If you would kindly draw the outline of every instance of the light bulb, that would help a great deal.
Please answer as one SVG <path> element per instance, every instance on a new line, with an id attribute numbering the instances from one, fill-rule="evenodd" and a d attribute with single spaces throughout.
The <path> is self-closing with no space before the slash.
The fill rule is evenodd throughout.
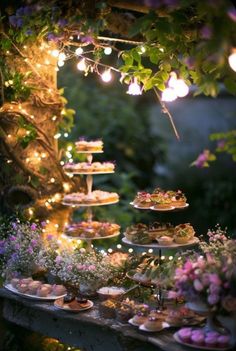
<path id="1" fill-rule="evenodd" d="M 85 71 L 87 67 L 84 57 L 82 60 L 78 62 L 77 67 L 77 69 L 81 71 Z"/>
<path id="2" fill-rule="evenodd" d="M 177 79 L 175 83 L 173 89 L 174 87 L 175 93 L 176 93 L 178 97 L 185 97 L 189 92 L 189 88 L 187 84 L 181 79 Z"/>
<path id="3" fill-rule="evenodd" d="M 58 62 L 58 67 L 60 67 L 64 66 L 64 61 L 60 60 Z"/>
<path id="4" fill-rule="evenodd" d="M 82 54 L 84 50 L 83 49 L 82 47 L 78 47 L 75 51 L 75 54 L 79 56 L 80 55 Z"/>
<path id="5" fill-rule="evenodd" d="M 139 47 L 138 52 L 141 54 L 145 53 L 146 51 L 145 45 L 144 47 L 143 45 Z"/>
<path id="6" fill-rule="evenodd" d="M 128 88 L 127 94 L 134 95 L 141 95 L 142 93 L 141 87 L 140 86 L 137 82 L 137 80 L 135 77 L 134 82 L 131 83 Z"/>
<path id="7" fill-rule="evenodd" d="M 65 61 L 66 57 L 65 53 L 63 52 L 61 52 L 58 56 L 58 60 L 61 61 Z"/>
<path id="8" fill-rule="evenodd" d="M 73 148 L 70 144 L 67 148 L 67 151 L 72 151 Z"/>
<path id="9" fill-rule="evenodd" d="M 59 55 L 59 50 L 56 49 L 51 51 L 51 55 L 54 57 L 58 57 Z"/>
<path id="10" fill-rule="evenodd" d="M 111 71 L 109 68 L 108 70 L 106 70 L 102 73 L 101 78 L 104 82 L 108 82 L 111 81 L 112 78 Z"/>
<path id="11" fill-rule="evenodd" d="M 112 52 L 112 48 L 110 47 L 106 47 L 104 50 L 104 54 L 106 55 L 110 55 Z"/>
<path id="12" fill-rule="evenodd" d="M 166 88 L 162 93 L 162 101 L 170 102 L 175 100 L 177 99 L 177 95 L 174 89 L 170 88 Z"/>
<path id="13" fill-rule="evenodd" d="M 228 61 L 230 66 L 232 70 L 236 72 L 236 52 L 234 52 L 228 57 Z"/>

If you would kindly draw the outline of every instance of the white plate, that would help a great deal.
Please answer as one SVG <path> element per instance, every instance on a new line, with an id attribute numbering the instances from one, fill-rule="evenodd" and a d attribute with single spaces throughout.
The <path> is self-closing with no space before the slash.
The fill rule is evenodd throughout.
<path id="1" fill-rule="evenodd" d="M 102 175 L 107 174 L 111 174 L 115 173 L 115 171 L 101 172 L 91 172 L 75 171 L 67 171 L 65 170 L 66 173 L 77 175 L 97 175 L 101 174 Z"/>
<path id="2" fill-rule="evenodd" d="M 134 322 L 133 323 L 133 318 L 132 318 L 128 320 L 128 323 L 134 326 L 138 327 L 141 325 L 139 324 L 138 324 Z"/>
<path id="3" fill-rule="evenodd" d="M 50 295 L 46 297 L 41 297 L 34 295 L 27 294 L 19 292 L 19 291 L 10 284 L 5 284 L 4 287 L 8 290 L 20 296 L 24 296 L 23 297 L 37 300 L 46 301 L 53 301 L 60 298 L 64 297 L 67 294 L 65 294 L 58 296 Z"/>
<path id="4" fill-rule="evenodd" d="M 82 151 L 76 150 L 76 153 L 81 154 L 95 154 L 104 153 L 104 151 Z"/>
<path id="5" fill-rule="evenodd" d="M 85 207 L 100 206 L 115 204 L 119 202 L 119 200 L 117 200 L 115 201 L 103 203 L 98 203 L 82 204 L 84 203 L 78 204 L 68 203 L 64 201 L 61 203 L 66 206 L 77 207 Z"/>
<path id="6" fill-rule="evenodd" d="M 123 237 L 122 240 L 123 243 L 134 247 L 142 247 L 156 249 L 166 249 L 170 248 L 170 249 L 174 248 L 178 248 L 191 246 L 196 244 L 199 243 L 199 239 L 196 237 L 195 236 L 192 240 L 185 244 L 181 244 L 173 243 L 170 245 L 159 245 L 158 243 L 146 244 L 145 245 L 133 243 L 129 241 L 126 237 Z"/>
<path id="7" fill-rule="evenodd" d="M 149 210 L 152 208 L 150 207 L 141 207 L 137 205 L 136 205 L 132 202 L 130 202 L 130 206 L 131 204 L 134 208 L 144 210 Z"/>
<path id="8" fill-rule="evenodd" d="M 161 208 L 163 209 L 159 208 L 155 208 L 153 205 L 152 207 L 151 205 L 150 210 L 154 211 L 163 212 L 172 211 L 176 209 L 174 206 L 172 206 L 168 208 Z"/>
<path id="9" fill-rule="evenodd" d="M 159 329 L 155 331 L 147 329 L 146 328 L 143 323 L 141 326 L 140 324 L 139 329 L 146 332 L 152 332 L 150 333 L 157 332 L 158 332 L 166 328 L 169 328 L 169 324 L 165 322 L 162 322 L 162 329 Z"/>
<path id="10" fill-rule="evenodd" d="M 231 344 L 229 344 L 229 346 L 225 348 L 221 347 L 214 346 L 214 347 L 201 346 L 188 343 L 184 343 L 183 340 L 182 342 L 178 335 L 178 332 L 176 332 L 173 336 L 176 342 L 178 342 L 178 343 L 189 347 L 194 348 L 198 350 L 211 350 L 215 351 L 219 350 L 223 351 L 225 350 L 229 350 L 233 348 L 233 345 Z"/>
<path id="11" fill-rule="evenodd" d="M 73 237 L 75 236 L 70 236 L 65 233 L 62 234 L 62 238 L 63 237 L 73 240 L 81 240 L 85 241 L 96 240 L 107 239 L 116 237 L 120 235 L 120 232 L 119 232 L 112 234 L 112 235 L 100 237 L 94 237 L 88 238 L 79 236 Z"/>
<path id="12" fill-rule="evenodd" d="M 58 304 L 58 300 L 61 300 L 59 299 L 58 299 L 54 301 L 54 306 L 58 309 L 69 312 L 76 313 L 87 310 L 92 308 L 94 304 L 91 300 L 88 300 L 88 301 L 90 305 L 86 307 L 82 308 L 82 307 L 78 309 L 72 309 L 68 306 L 63 306 L 63 307 Z"/>

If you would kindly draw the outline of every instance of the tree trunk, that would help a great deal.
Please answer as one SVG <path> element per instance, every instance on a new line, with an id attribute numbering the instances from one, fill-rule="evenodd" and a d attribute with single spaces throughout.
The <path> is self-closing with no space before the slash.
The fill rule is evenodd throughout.
<path id="1" fill-rule="evenodd" d="M 58 149 L 58 141 L 56 137 L 59 124 L 63 116 L 62 112 L 63 104 L 57 89 L 57 60 L 50 52 L 55 49 L 54 43 L 38 42 L 31 46 L 16 47 L 13 43 L 11 51 L 7 52 L 5 56 L 5 69 L 13 75 L 20 74 L 24 79 L 23 83 L 26 87 L 30 87 L 30 94 L 27 100 L 23 102 L 19 101 L 6 102 L 2 93 L 2 106 L 0 110 L 0 157 L 1 165 L 0 180 L 1 202 L 0 208 L 1 212 L 9 213 L 18 209 L 30 217 L 34 216 L 42 220 L 53 216 L 54 211 L 60 211 L 60 222 L 64 223 L 67 219 L 69 211 L 61 207 L 60 203 L 63 193 L 72 190 L 75 186 L 74 181 L 65 174 L 60 164 L 60 153 Z M 11 80 L 4 82 L 2 73 L 2 88 L 12 84 Z"/>

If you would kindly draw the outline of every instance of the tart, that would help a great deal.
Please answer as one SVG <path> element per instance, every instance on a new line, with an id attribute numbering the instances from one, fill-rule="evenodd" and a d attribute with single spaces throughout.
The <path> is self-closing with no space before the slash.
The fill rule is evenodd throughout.
<path id="1" fill-rule="evenodd" d="M 186 197 L 181 190 L 179 190 L 175 192 L 173 191 L 168 191 L 167 193 L 169 197 L 171 200 L 171 205 L 177 208 L 185 207 L 186 205 L 186 201 L 187 201 Z"/>
<path id="2" fill-rule="evenodd" d="M 155 222 L 150 225 L 148 230 L 150 235 L 153 240 L 155 240 L 161 237 L 162 236 L 173 236 L 174 231 L 174 227 L 169 223 L 163 223 Z"/>
<path id="3" fill-rule="evenodd" d="M 193 239 L 195 233 L 194 228 L 188 223 L 184 223 L 186 224 L 181 224 L 175 227 L 174 235 L 174 239 L 177 244 L 184 244 L 188 243 L 191 239 Z"/>
<path id="4" fill-rule="evenodd" d="M 90 221 L 83 221 L 81 222 L 75 223 L 66 227 L 65 232 L 67 235 L 76 237 L 79 236 L 86 238 L 98 237 L 102 237 L 109 236 L 120 232 L 120 227 L 118 224 L 106 222 Z"/>
<path id="5" fill-rule="evenodd" d="M 151 197 L 151 194 L 146 192 L 138 192 L 133 202 L 134 205 L 139 207 L 142 208 L 150 208 L 153 204 Z"/>
<path id="6" fill-rule="evenodd" d="M 147 315 L 145 313 L 139 312 L 137 314 L 133 316 L 132 321 L 133 323 L 137 325 L 141 325 L 145 323 L 147 320 Z"/>
<path id="7" fill-rule="evenodd" d="M 167 245 L 167 246 L 172 244 L 174 240 L 174 239 L 168 236 L 163 236 L 159 238 L 158 239 L 158 244 L 161 245 L 165 245 L 163 246 Z"/>
<path id="8" fill-rule="evenodd" d="M 83 151 L 87 151 L 87 152 L 91 151 L 96 151 L 96 152 L 104 150 L 103 149 L 103 144 L 102 140 L 99 140 L 87 141 L 83 139 L 82 139 L 75 143 L 77 152 Z"/>
<path id="9" fill-rule="evenodd" d="M 138 224 L 128 227 L 125 232 L 125 237 L 130 241 L 133 243 L 140 244 L 148 244 L 152 242 L 152 239 L 150 235 L 149 234 L 148 226 L 144 225 L 146 224 L 139 223 Z"/>
<path id="10" fill-rule="evenodd" d="M 105 172 L 103 173 L 110 172 L 114 172 L 115 166 L 114 162 L 95 162 L 91 163 L 87 162 L 81 162 L 81 163 L 74 164 L 76 163 L 69 163 L 64 165 L 64 167 L 63 167 L 66 172 L 75 172 L 88 173 Z"/>
<path id="11" fill-rule="evenodd" d="M 52 289 L 52 295 L 56 296 L 60 296 L 66 293 L 66 288 L 62 285 L 54 285 Z"/>
<path id="12" fill-rule="evenodd" d="M 91 204 L 95 204 L 106 203 L 115 202 L 119 200 L 119 197 L 117 193 L 112 192 L 108 192 L 99 190 L 95 190 L 88 194 L 77 192 L 79 193 L 72 193 L 64 196 L 63 202 L 73 205 L 87 204 L 87 205 Z"/>
<path id="13" fill-rule="evenodd" d="M 154 203 L 154 208 L 157 209 L 171 209 L 173 207 L 171 199 L 165 194 L 167 193 L 161 193 L 158 195 L 154 195 L 153 194 L 152 199 Z"/>
<path id="14" fill-rule="evenodd" d="M 163 329 L 162 322 L 161 320 L 156 317 L 152 316 L 149 316 L 147 320 L 144 324 L 144 326 L 147 330 L 154 331 L 159 331 Z"/>

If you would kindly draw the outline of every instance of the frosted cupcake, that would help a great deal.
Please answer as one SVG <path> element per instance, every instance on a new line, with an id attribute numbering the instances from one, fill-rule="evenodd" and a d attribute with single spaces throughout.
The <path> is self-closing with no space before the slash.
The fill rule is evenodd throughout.
<path id="1" fill-rule="evenodd" d="M 183 328 L 178 331 L 178 335 L 181 341 L 183 341 L 185 343 L 191 343 L 191 339 L 192 329 L 190 328 Z"/>

